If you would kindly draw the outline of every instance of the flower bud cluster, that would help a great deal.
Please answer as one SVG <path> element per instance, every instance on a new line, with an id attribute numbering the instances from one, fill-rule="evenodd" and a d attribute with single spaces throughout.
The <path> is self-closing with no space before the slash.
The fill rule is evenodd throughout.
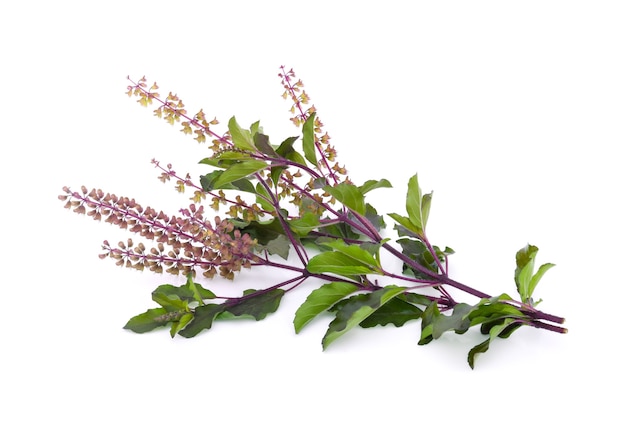
<path id="1" fill-rule="evenodd" d="M 154 115 L 173 125 L 178 122 L 182 127 L 181 132 L 195 135 L 194 139 L 199 143 L 203 143 L 207 140 L 207 136 L 212 137 L 212 144 L 211 149 L 217 152 L 223 145 L 231 145 L 226 136 L 220 136 L 216 133 L 212 131 L 210 127 L 219 124 L 216 118 L 208 122 L 206 115 L 202 109 L 193 116 L 189 115 L 182 100 L 177 95 L 170 92 L 165 100 L 161 99 L 160 95 L 156 90 L 160 89 L 155 81 L 149 89 L 145 75 L 137 83 L 128 78 L 132 84 L 127 87 L 127 95 L 138 97 L 137 102 L 146 107 L 153 104 L 155 100 L 159 106 L 154 111 Z"/>
<path id="2" fill-rule="evenodd" d="M 202 270 L 204 276 L 211 278 L 219 271 L 220 275 L 233 280 L 235 272 L 248 268 L 259 259 L 254 253 L 256 240 L 234 228 L 233 222 L 216 217 L 213 223 L 205 219 L 203 207 L 191 204 L 189 208 L 181 210 L 181 216 L 169 216 L 150 207 L 144 208 L 133 199 L 118 196 L 95 189 L 89 190 L 83 186 L 80 191 L 73 191 L 66 187 L 59 199 L 66 202 L 65 207 L 79 214 L 85 214 L 99 221 L 104 221 L 137 234 L 146 239 L 156 241 L 156 246 L 149 249 L 142 243 L 135 245 L 131 239 L 112 247 L 106 240 L 103 245 L 104 253 L 99 257 L 115 259 L 118 265 L 142 270 L 146 268 L 157 273 L 167 272 L 175 275 L 193 273 L 198 269 Z"/>

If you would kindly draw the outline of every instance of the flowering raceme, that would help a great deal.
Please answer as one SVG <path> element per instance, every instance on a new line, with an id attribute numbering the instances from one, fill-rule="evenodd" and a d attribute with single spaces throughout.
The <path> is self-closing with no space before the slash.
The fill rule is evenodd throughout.
<path id="1" fill-rule="evenodd" d="M 135 246 L 131 238 L 125 243 L 120 241 L 116 247 L 112 247 L 106 240 L 103 245 L 104 253 L 99 256 L 103 258 L 109 257 L 116 260 L 116 264 L 140 270 L 146 269 L 158 273 L 167 272 L 175 275 L 192 273 L 200 269 L 205 277 L 213 277 L 219 268 L 220 275 L 232 280 L 235 273 L 243 267 L 248 268 L 257 257 L 253 251 L 255 241 L 247 234 L 242 234 L 231 222 L 215 217 L 215 226 L 205 219 L 203 206 L 190 205 L 189 209 L 181 210 L 182 217 L 169 216 L 150 207 L 144 208 L 133 199 L 118 196 L 94 189 L 89 191 L 83 186 L 80 192 L 72 192 L 68 187 L 64 188 L 65 195 L 61 195 L 59 199 L 66 200 L 65 208 L 72 208 L 74 212 L 87 215 L 98 221 L 102 220 L 137 234 L 146 239 L 156 241 L 157 245 L 148 251 L 142 242 Z"/>

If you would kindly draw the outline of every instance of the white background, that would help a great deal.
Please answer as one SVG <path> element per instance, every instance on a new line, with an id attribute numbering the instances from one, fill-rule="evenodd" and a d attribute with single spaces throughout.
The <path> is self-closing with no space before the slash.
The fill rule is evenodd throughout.
<path id="1" fill-rule="evenodd" d="M 1 423 L 127 424 L 188 422 L 271 423 L 479 423 L 501 421 L 512 423 L 617 423 L 622 415 L 623 381 L 624 223 L 624 157 L 626 98 L 626 9 L 620 1 L 473 1 L 389 2 L 291 1 L 7 2 L 0 6 L 2 184 L 2 347 L 0 351 Z M 98 187 L 173 214 L 189 202 L 157 180 L 152 157 L 195 175 L 209 170 L 195 165 L 207 150 L 124 95 L 127 75 L 159 82 L 162 93 L 177 92 L 192 113 L 201 109 L 225 123 L 234 114 L 243 125 L 259 119 L 274 143 L 299 132 L 292 124 L 277 74 L 279 65 L 295 68 L 354 181 L 387 177 L 395 187 L 372 193 L 370 200 L 382 213 L 402 212 L 407 179 L 418 171 L 424 191 L 435 191 L 428 234 L 435 244 L 454 247 L 451 276 L 489 293 L 513 292 L 514 252 L 529 242 L 540 247 L 538 262 L 556 262 L 537 290 L 544 311 L 567 317 L 567 336 L 525 328 L 478 357 L 475 371 L 465 364 L 466 352 L 480 337 L 448 335 L 426 347 L 418 347 L 419 321 L 400 328 L 356 329 L 322 352 L 320 344 L 328 319 L 317 320 L 296 337 L 290 320 L 314 282 L 285 298 L 279 312 L 260 322 L 222 322 L 194 339 L 170 338 L 166 331 L 138 336 L 121 329 L 128 318 L 153 306 L 149 294 L 157 285 L 177 279 L 121 269 L 97 257 L 102 240 L 125 240 L 127 233 L 64 210 L 57 196 L 64 185 Z M 277 280 L 283 276 L 247 273 L 234 283 L 211 282 L 214 292 Z"/>

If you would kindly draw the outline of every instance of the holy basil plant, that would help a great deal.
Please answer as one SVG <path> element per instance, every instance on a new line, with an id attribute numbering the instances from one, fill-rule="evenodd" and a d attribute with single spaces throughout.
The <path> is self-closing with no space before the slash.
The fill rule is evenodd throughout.
<path id="1" fill-rule="evenodd" d="M 492 296 L 450 278 L 447 264 L 454 251 L 431 244 L 426 233 L 433 193 L 423 193 L 416 174 L 408 180 L 405 211 L 384 217 L 366 200 L 370 191 L 392 188 L 387 179 L 373 179 L 360 183 L 352 182 L 336 158 L 336 152 L 313 106 L 306 108 L 309 98 L 293 71 L 281 66 L 279 76 L 284 90 L 283 97 L 292 101 L 291 119 L 302 133 L 277 143 L 271 142 L 258 121 L 244 128 L 234 117 L 229 120 L 225 134 L 220 135 L 214 130 L 219 121 L 208 119 L 202 110 L 190 115 L 181 100 L 171 93 L 163 99 L 156 83 L 148 87 L 145 77 L 129 84 L 127 94 L 144 106 L 157 104 L 153 114 L 171 124 L 179 124 L 182 132 L 209 146 L 209 154 L 199 162 L 207 166 L 207 173 L 197 178 L 175 172 L 172 167 L 153 160 L 163 182 L 173 182 L 177 191 L 191 193 L 191 204 L 174 216 L 139 204 L 133 199 L 83 187 L 78 192 L 65 187 L 61 196 L 66 208 L 127 230 L 152 243 L 151 247 L 130 240 L 112 245 L 105 240 L 101 257 L 110 257 L 120 266 L 187 277 L 184 285 L 163 284 L 151 292 L 155 306 L 129 320 L 124 328 L 140 334 L 167 326 L 171 336 L 195 337 L 221 320 L 239 317 L 261 320 L 277 310 L 285 294 L 309 280 L 317 285 L 296 311 L 293 323 L 296 334 L 314 320 L 330 320 L 322 342 L 323 350 L 354 327 L 399 326 L 419 320 L 421 332 L 418 344 L 425 345 L 451 331 L 461 335 L 473 328 L 485 335 L 485 340 L 468 351 L 467 361 L 473 369 L 477 354 L 486 352 L 494 339 L 507 338 L 523 325 L 565 334 L 564 319 L 538 310 L 533 294 L 541 278 L 554 264 L 544 264 L 535 269 L 538 247 L 527 244 L 516 253 L 514 278 L 519 300 L 505 293 Z M 255 269 L 261 266 L 292 272 L 290 279 L 268 283 L 261 289 L 243 289 L 238 296 L 219 296 L 206 287 L 215 275 L 231 280 L 243 269 Z M 453 287 L 476 298 L 474 305 L 456 301 L 448 291 Z M 395 271 L 382 262 L 383 251 L 400 260 L 403 269 Z M 393 238 L 385 233 L 385 219 L 393 221 Z M 205 206 L 218 212 L 214 220 L 206 217 Z M 380 285 L 379 280 L 394 283 Z"/>

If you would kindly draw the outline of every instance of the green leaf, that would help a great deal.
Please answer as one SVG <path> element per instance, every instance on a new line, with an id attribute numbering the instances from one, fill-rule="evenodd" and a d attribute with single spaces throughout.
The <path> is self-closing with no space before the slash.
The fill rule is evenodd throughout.
<path id="1" fill-rule="evenodd" d="M 253 139 L 254 139 L 254 143 L 259 152 L 271 157 L 278 157 L 278 155 L 272 146 L 269 142 L 269 138 L 267 135 L 260 133 L 255 133 Z"/>
<path id="2" fill-rule="evenodd" d="M 409 231 L 411 236 L 419 236 L 421 233 L 419 228 L 413 224 L 411 220 L 408 217 L 402 216 L 396 213 L 389 213 L 388 215 L 403 227 L 398 229 L 398 233 L 400 236 L 407 235 L 405 231 Z"/>
<path id="3" fill-rule="evenodd" d="M 188 273 L 187 277 L 187 281 L 184 287 L 190 291 L 193 295 L 193 299 L 200 303 L 200 304 L 204 304 L 203 300 L 208 299 L 212 299 L 216 298 L 215 294 L 211 291 L 203 287 L 199 284 L 193 281 L 192 275 Z M 180 298 L 183 299 L 183 297 Z"/>
<path id="4" fill-rule="evenodd" d="M 408 321 L 418 319 L 420 318 L 423 312 L 421 309 L 405 300 L 404 294 L 401 294 L 389 301 L 374 312 L 359 324 L 361 327 L 365 328 L 377 326 L 385 326 L 390 323 L 397 327 L 401 327 Z"/>
<path id="5" fill-rule="evenodd" d="M 237 162 L 248 160 L 252 159 L 250 153 L 246 152 L 238 151 L 223 151 L 216 153 L 211 157 L 202 159 L 199 163 L 219 168 L 227 168 L 233 164 Z"/>
<path id="6" fill-rule="evenodd" d="M 330 225 L 324 226 L 323 230 L 326 234 L 338 237 L 345 240 L 353 239 L 355 240 L 359 239 L 361 235 L 355 231 L 353 228 L 344 222 L 340 222 Z"/>
<path id="7" fill-rule="evenodd" d="M 255 194 L 256 192 L 255 188 L 251 181 L 246 178 L 241 178 L 243 179 L 236 180 L 229 184 L 221 187 L 221 189 L 232 189 L 241 191 Z"/>
<path id="8" fill-rule="evenodd" d="M 215 183 L 217 182 L 219 177 L 226 171 L 223 170 L 217 170 L 200 177 L 200 183 L 203 191 L 207 192 L 211 191 L 215 189 L 234 190 L 245 191 L 245 192 L 256 193 L 253 185 L 249 180 L 244 178 L 236 180 L 231 183 L 227 183 L 217 187 Z"/>
<path id="9" fill-rule="evenodd" d="M 294 142 L 298 139 L 297 135 L 296 137 L 291 137 L 282 142 L 280 146 L 276 150 L 277 154 L 284 158 L 301 165 L 306 165 L 305 159 L 300 153 L 296 151 L 293 147 Z"/>
<path id="10" fill-rule="evenodd" d="M 170 330 L 170 334 L 172 338 L 178 333 L 185 328 L 188 323 L 193 319 L 194 315 L 191 313 L 186 313 L 181 316 L 179 320 L 172 322 Z"/>
<path id="11" fill-rule="evenodd" d="M 214 185 L 214 181 L 222 174 L 223 170 L 216 170 L 200 177 L 200 183 L 203 190 L 203 191 L 208 192 L 214 190 L 215 186 Z"/>
<path id="12" fill-rule="evenodd" d="M 250 160 L 248 161 L 234 164 L 230 167 L 222 172 L 215 180 L 213 183 L 214 188 L 218 189 L 230 183 L 250 175 L 267 167 L 268 165 L 264 161 L 254 160 Z"/>
<path id="13" fill-rule="evenodd" d="M 474 370 L 475 358 L 477 354 L 486 352 L 489 348 L 490 342 L 504 331 L 511 323 L 514 319 L 505 319 L 502 324 L 492 327 L 489 333 L 489 338 L 481 343 L 472 348 L 468 353 L 468 362 L 470 367 Z"/>
<path id="14" fill-rule="evenodd" d="M 380 262 L 368 251 L 357 245 L 348 245 L 342 240 L 338 239 L 322 243 L 322 244 L 331 248 L 348 256 L 367 267 L 382 273 Z M 380 249 L 379 245 L 378 249 Z"/>
<path id="15" fill-rule="evenodd" d="M 481 300 L 468 315 L 468 319 L 471 321 L 470 326 L 474 326 L 478 324 L 488 323 L 506 318 L 516 318 L 523 317 L 526 315 L 516 307 L 504 301 L 511 300 L 511 299 L 506 293 L 499 296 Z"/>
<path id="16" fill-rule="evenodd" d="M 433 255 L 423 241 L 416 239 L 406 238 L 402 238 L 397 240 L 402 248 L 402 253 L 422 266 L 433 272 L 438 272 L 438 266 Z M 404 263 L 403 266 L 403 272 L 410 271 L 416 278 L 432 278 L 416 269 L 411 267 Z"/>
<path id="17" fill-rule="evenodd" d="M 186 311 L 188 310 L 188 303 L 186 300 L 182 300 L 176 295 L 167 295 L 162 293 L 156 292 L 152 292 L 152 299 L 164 308 L 169 312 Z"/>
<path id="18" fill-rule="evenodd" d="M 136 333 L 144 333 L 166 325 L 168 321 L 162 318 L 168 314 L 168 312 L 164 307 L 160 307 L 147 310 L 147 311 L 132 318 L 127 322 L 124 328 L 132 331 Z"/>
<path id="19" fill-rule="evenodd" d="M 432 337 L 437 340 L 443 333 L 448 331 L 453 330 L 457 333 L 463 333 L 469 329 L 470 325 L 470 321 L 467 317 L 468 313 L 475 307 L 464 303 L 459 303 L 454 306 L 452 314 L 448 315 L 440 314 L 433 320 Z"/>
<path id="20" fill-rule="evenodd" d="M 195 308 L 193 319 L 190 321 L 184 329 L 179 331 L 178 334 L 184 337 L 189 338 L 193 337 L 205 329 L 210 329 L 217 315 L 223 311 L 224 311 L 224 304 L 206 304 Z"/>
<path id="21" fill-rule="evenodd" d="M 293 323 L 294 323 L 295 332 L 299 333 L 305 325 L 306 325 L 314 318 L 321 313 L 327 310 L 344 297 L 358 290 L 358 286 L 345 282 L 330 282 L 311 292 L 303 304 L 296 311 Z"/>
<path id="22" fill-rule="evenodd" d="M 299 236 L 305 236 L 311 231 L 319 227 L 320 226 L 319 217 L 315 214 L 310 212 L 306 212 L 299 218 L 290 220 L 288 223 L 291 230 Z"/>
<path id="23" fill-rule="evenodd" d="M 278 255 L 287 261 L 289 255 L 290 247 L 290 241 L 286 236 L 281 234 L 267 243 L 265 246 L 267 250 L 270 255 Z"/>
<path id="24" fill-rule="evenodd" d="M 424 345 L 430 343 L 433 339 L 433 332 L 434 322 L 439 315 L 441 314 L 436 301 L 432 301 L 427 307 L 424 311 L 422 315 L 422 321 L 421 326 L 422 330 L 420 338 L 418 345 Z"/>
<path id="25" fill-rule="evenodd" d="M 258 133 L 262 133 L 263 132 L 263 128 L 260 125 L 260 121 L 256 121 L 250 125 L 250 131 L 253 136 L 254 136 Z"/>
<path id="26" fill-rule="evenodd" d="M 226 164 L 230 165 L 237 161 L 243 161 L 252 159 L 251 153 L 247 152 L 232 150 L 224 150 L 226 151 L 221 151 L 215 154 L 213 158 L 217 159 L 219 164 Z"/>
<path id="27" fill-rule="evenodd" d="M 519 279 L 530 280 L 530 276 L 534 267 L 534 260 L 539 248 L 535 246 L 527 244 L 524 248 L 520 249 L 516 254 L 516 260 L 515 281 L 520 285 Z M 526 276 L 519 278 L 522 271 L 530 264 L 530 273 L 526 272 Z"/>
<path id="28" fill-rule="evenodd" d="M 528 289 L 529 297 L 532 297 L 534 291 L 538 283 L 546 272 L 550 269 L 556 265 L 551 263 L 547 263 L 542 265 L 541 265 L 538 270 L 533 276 L 529 284 Z"/>
<path id="29" fill-rule="evenodd" d="M 425 222 L 423 218 L 422 199 L 422 193 L 418 181 L 417 174 L 409 179 L 406 201 L 406 211 L 407 211 L 409 220 L 417 230 L 418 235 L 423 235 L 425 227 Z"/>
<path id="30" fill-rule="evenodd" d="M 538 252 L 538 247 L 528 244 L 516 253 L 516 268 L 514 276 L 518 292 L 523 303 L 532 303 L 532 295 L 538 283 L 545 273 L 548 270 L 554 266 L 554 264 L 548 263 L 542 265 L 534 276 L 534 264 L 535 258 Z"/>
<path id="31" fill-rule="evenodd" d="M 423 224 L 423 228 L 425 228 L 426 227 L 429 216 L 431 203 L 432 199 L 432 192 L 423 195 L 422 200 L 421 207 Z"/>
<path id="32" fill-rule="evenodd" d="M 333 252 L 323 252 L 310 259 L 307 265 L 307 270 L 311 273 L 332 273 L 344 276 L 356 276 L 374 272 L 379 274 L 379 270 L 374 270 L 370 267 L 365 265 L 361 262 L 341 252 L 331 251 Z"/>
<path id="33" fill-rule="evenodd" d="M 375 229 L 379 231 L 387 226 L 386 225 L 382 216 L 378 214 L 377 210 L 372 206 L 368 202 L 366 205 L 366 211 L 365 216 Z"/>
<path id="34" fill-rule="evenodd" d="M 313 165 L 317 165 L 316 149 L 315 144 L 314 126 L 316 113 L 312 113 L 307 119 L 303 125 L 303 150 L 305 158 Z"/>
<path id="35" fill-rule="evenodd" d="M 413 304 L 421 305 L 425 307 L 428 307 L 431 303 L 432 301 L 424 295 L 408 292 L 401 297 L 401 299 L 405 300 L 410 303 Z"/>
<path id="36" fill-rule="evenodd" d="M 353 296 L 337 311 L 336 318 L 330 323 L 327 331 L 322 341 L 324 351 L 330 344 L 363 321 L 381 307 L 395 297 L 404 292 L 406 288 L 391 285 L 369 293 Z"/>
<path id="37" fill-rule="evenodd" d="M 324 190 L 330 194 L 345 206 L 351 209 L 361 215 L 365 215 L 366 211 L 365 203 L 363 194 L 360 192 L 359 188 L 352 184 L 343 182 L 335 186 L 325 186 Z"/>
<path id="38" fill-rule="evenodd" d="M 284 230 L 279 219 L 273 219 L 261 222 L 257 221 L 245 222 L 241 223 L 237 226 L 243 234 L 249 234 L 252 239 L 256 239 L 259 245 L 266 246 L 272 240 L 276 238 L 280 235 L 285 235 Z"/>
<path id="39" fill-rule="evenodd" d="M 285 291 L 281 289 L 274 289 L 269 291 L 265 290 L 250 290 L 244 291 L 244 296 L 235 300 L 230 300 L 224 303 L 224 311 L 229 313 L 233 316 L 238 317 L 242 316 L 247 317 L 251 317 L 258 321 L 263 319 L 269 314 L 275 312 L 278 308 Z"/>
<path id="40" fill-rule="evenodd" d="M 240 127 L 236 120 L 234 116 L 229 120 L 228 127 L 234 146 L 240 149 L 248 151 L 254 151 L 256 150 L 252 140 L 252 136 L 249 130 L 244 129 Z"/>
<path id="41" fill-rule="evenodd" d="M 370 191 L 379 188 L 390 188 L 392 187 L 391 183 L 387 180 L 386 179 L 382 179 L 380 180 L 369 180 L 360 186 L 359 187 L 359 191 L 364 195 Z"/>
<path id="42" fill-rule="evenodd" d="M 255 189 L 257 195 L 256 197 L 256 201 L 264 210 L 269 211 L 273 211 L 275 208 L 272 203 L 272 198 L 270 194 L 264 185 L 258 182 Z"/>
<path id="43" fill-rule="evenodd" d="M 215 298 L 215 294 L 209 290 L 204 288 L 199 284 L 194 282 L 190 274 L 187 278 L 187 284 L 180 286 L 175 286 L 168 284 L 161 285 L 154 290 L 152 294 L 161 294 L 167 296 L 174 296 L 181 300 L 189 302 L 194 301 L 201 303 L 206 299 L 211 299 Z"/>
<path id="44" fill-rule="evenodd" d="M 511 318 L 503 318 L 499 319 L 493 320 L 483 323 L 480 328 L 480 332 L 485 335 L 488 335 L 493 327 L 500 325 L 506 320 Z M 511 324 L 498 335 L 498 337 L 503 338 L 508 338 L 512 333 L 524 324 L 518 321 Z"/>

